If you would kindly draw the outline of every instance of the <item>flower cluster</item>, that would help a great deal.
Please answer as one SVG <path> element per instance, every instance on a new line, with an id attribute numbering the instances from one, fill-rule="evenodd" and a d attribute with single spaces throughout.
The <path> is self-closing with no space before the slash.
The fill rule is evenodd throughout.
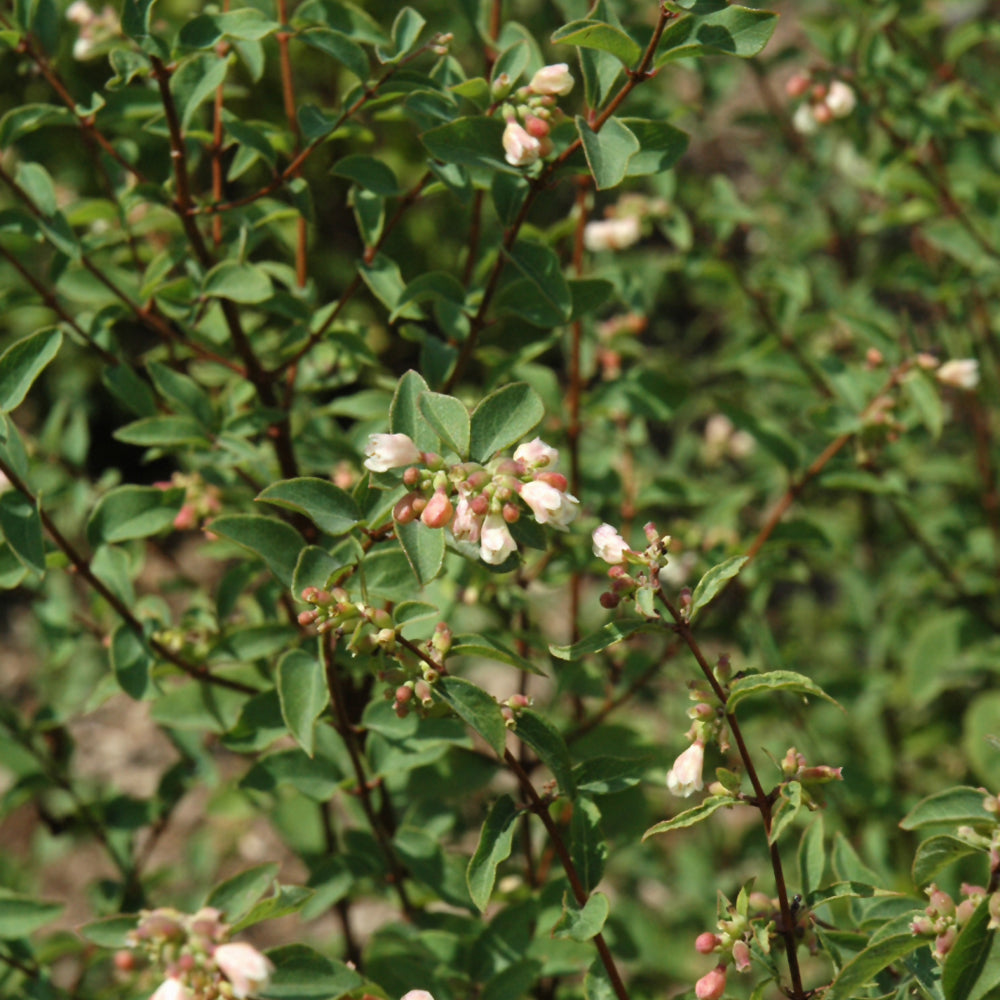
<path id="1" fill-rule="evenodd" d="M 853 88 L 843 81 L 835 78 L 825 81 L 815 81 L 809 72 L 797 72 L 786 83 L 786 92 L 791 98 L 806 97 L 793 114 L 792 125 L 801 134 L 812 134 L 835 119 L 850 116 L 857 104 L 857 98 Z"/>
<path id="2" fill-rule="evenodd" d="M 179 531 L 196 529 L 199 525 L 216 514 L 221 510 L 221 496 L 218 488 L 210 483 L 206 483 L 198 473 L 189 474 L 175 472 L 169 481 L 161 481 L 154 484 L 157 488 L 164 490 L 175 488 L 182 488 L 186 491 L 184 503 L 173 521 L 173 527 Z"/>
<path id="3" fill-rule="evenodd" d="M 909 927 L 914 935 L 925 937 L 933 941 L 932 954 L 938 962 L 943 962 L 953 946 L 958 934 L 978 907 L 988 897 L 984 887 L 962 883 L 960 890 L 962 901 L 957 903 L 948 893 L 931 883 L 925 890 L 930 902 L 921 914 L 912 920 Z M 990 929 L 1000 925 L 1000 892 L 990 895 Z"/>
<path id="4" fill-rule="evenodd" d="M 579 509 L 577 499 L 567 492 L 567 477 L 553 470 L 558 460 L 558 451 L 537 438 L 518 447 L 511 458 L 496 457 L 487 463 L 465 462 L 447 465 L 437 453 L 421 452 L 406 434 L 372 434 L 367 445 L 365 467 L 377 473 L 405 467 L 403 481 L 410 491 L 396 504 L 392 515 L 399 525 L 419 520 L 430 529 L 450 527 L 455 540 L 478 544 L 482 561 L 498 566 L 518 549 L 509 526 L 517 521 L 526 507 L 538 523 L 565 531 Z"/>
<path id="5" fill-rule="evenodd" d="M 935 376 L 939 383 L 950 387 L 968 391 L 974 390 L 978 386 L 980 377 L 979 368 L 979 362 L 974 359 L 967 358 L 947 360 L 935 370 Z"/>
<path id="6" fill-rule="evenodd" d="M 110 5 L 105 5 L 100 13 L 95 12 L 85 0 L 74 0 L 67 9 L 66 14 L 67 19 L 79 27 L 79 34 L 73 46 L 73 56 L 79 60 L 84 60 L 100 54 L 100 48 L 120 34 L 121 29 L 118 15 Z"/>
<path id="7" fill-rule="evenodd" d="M 558 97 L 567 95 L 573 89 L 574 81 L 567 64 L 562 63 L 544 66 L 535 73 L 529 84 L 511 95 L 509 89 L 510 83 L 503 73 L 494 84 L 494 94 L 501 100 L 505 99 L 500 112 L 506 123 L 502 139 L 506 162 L 515 167 L 529 166 L 552 152 L 553 146 L 550 135 L 552 125 L 561 113 L 555 105 Z"/>
<path id="8" fill-rule="evenodd" d="M 726 988 L 728 966 L 731 961 L 739 973 L 751 969 L 751 942 L 755 941 L 765 948 L 774 929 L 772 917 L 775 903 L 762 893 L 756 892 L 745 898 L 741 895 L 736 907 L 727 903 L 725 913 L 717 922 L 717 933 L 708 931 L 699 935 L 695 942 L 695 950 L 702 955 L 717 954 L 720 958 L 718 964 L 698 980 L 694 987 L 697 1000 L 719 1000 Z"/>
<path id="9" fill-rule="evenodd" d="M 165 971 L 166 978 L 152 995 L 152 1000 L 242 1000 L 265 989 L 273 971 L 272 963 L 249 943 L 228 941 L 230 927 L 223 922 L 220 911 L 207 907 L 190 916 L 168 907 L 141 912 L 138 926 L 126 936 L 130 948 L 144 951 L 154 964 Z M 130 962 L 121 962 L 121 967 L 128 967 Z"/>
<path id="10" fill-rule="evenodd" d="M 592 252 L 624 249 L 638 242 L 643 236 L 643 220 L 661 218 L 669 213 L 669 205 L 665 200 L 637 194 L 628 194 L 619 199 L 617 203 L 605 209 L 604 218 L 587 222 L 584 228 L 583 239 L 586 249 Z"/>
<path id="11" fill-rule="evenodd" d="M 611 583 L 609 590 L 601 594 L 600 601 L 603 607 L 610 609 L 617 607 L 623 598 L 634 595 L 641 610 L 651 613 L 651 602 L 643 603 L 643 599 L 648 597 L 659 588 L 659 573 L 667 565 L 670 536 L 660 536 L 655 525 L 650 522 L 645 525 L 644 530 L 648 545 L 642 552 L 633 551 L 615 527 L 607 523 L 602 524 L 592 533 L 593 551 L 595 556 L 610 564 L 608 573 Z M 637 568 L 639 572 L 629 573 L 629 563 Z"/>

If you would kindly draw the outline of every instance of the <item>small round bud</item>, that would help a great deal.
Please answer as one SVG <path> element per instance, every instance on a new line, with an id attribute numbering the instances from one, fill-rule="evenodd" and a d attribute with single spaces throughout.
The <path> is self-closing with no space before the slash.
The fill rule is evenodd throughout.
<path id="1" fill-rule="evenodd" d="M 599 601 L 602 607 L 609 610 L 616 608 L 619 604 L 621 599 L 620 596 L 611 592 L 605 592 L 600 595 Z"/>
<path id="2" fill-rule="evenodd" d="M 414 694 L 413 689 L 405 685 L 402 685 L 395 690 L 395 701 L 399 703 L 405 703 L 411 700 Z"/>
<path id="3" fill-rule="evenodd" d="M 794 98 L 799 97 L 806 93 L 810 86 L 811 82 L 810 74 L 800 71 L 793 74 L 785 83 L 785 91 L 788 96 Z"/>
<path id="4" fill-rule="evenodd" d="M 704 932 L 697 937 L 695 943 L 695 950 L 701 954 L 709 954 L 716 950 L 720 943 L 719 936 L 711 932 Z"/>
<path id="5" fill-rule="evenodd" d="M 516 523 L 520 518 L 520 511 L 516 505 L 509 503 L 505 503 L 502 509 L 502 515 L 505 522 L 509 524 Z"/>

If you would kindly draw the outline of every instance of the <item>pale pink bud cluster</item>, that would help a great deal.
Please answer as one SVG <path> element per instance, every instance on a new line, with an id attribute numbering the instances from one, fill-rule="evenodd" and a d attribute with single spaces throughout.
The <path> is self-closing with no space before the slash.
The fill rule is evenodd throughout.
<path id="1" fill-rule="evenodd" d="M 731 960 L 738 972 L 750 971 L 752 963 L 750 944 L 755 932 L 752 919 L 764 925 L 771 923 L 771 900 L 757 892 L 750 897 L 750 913 L 746 916 L 730 904 L 728 908 L 728 915 L 717 922 L 718 933 L 707 931 L 697 936 L 694 949 L 701 955 L 718 954 L 719 964 L 696 983 L 695 992 L 699 998 L 720 997 L 725 989 L 728 964 Z M 759 911 L 756 915 L 751 911 Z"/>
<path id="2" fill-rule="evenodd" d="M 165 491 L 174 488 L 181 488 L 185 490 L 184 502 L 173 522 L 173 527 L 179 531 L 196 529 L 221 510 L 221 495 L 219 489 L 212 484 L 208 483 L 197 473 L 187 474 L 180 472 L 175 472 L 169 481 L 156 482 L 154 486 Z"/>
<path id="3" fill-rule="evenodd" d="M 593 553 L 599 558 L 610 564 L 608 575 L 611 581 L 609 589 L 600 596 L 600 604 L 608 610 L 617 607 L 623 598 L 636 594 L 643 589 L 657 591 L 660 585 L 659 578 L 661 570 L 668 565 L 668 550 L 671 540 L 669 536 L 660 536 L 655 525 L 650 522 L 643 527 L 648 545 L 641 553 L 631 549 L 622 535 L 611 525 L 605 522 L 592 532 Z M 629 570 L 630 565 L 641 568 L 634 575 Z"/>
<path id="4" fill-rule="evenodd" d="M 850 85 L 839 79 L 834 78 L 824 81 L 814 81 L 810 74 L 798 71 L 786 82 L 786 93 L 793 98 L 806 97 L 793 113 L 792 122 L 794 129 L 803 134 L 811 134 L 834 120 L 849 116 L 857 107 L 857 95 Z"/>
<path id="5" fill-rule="evenodd" d="M 911 921 L 910 928 L 914 935 L 932 939 L 932 954 L 940 964 L 946 959 L 959 933 L 977 909 L 987 898 L 986 889 L 980 886 L 963 883 L 960 888 L 961 901 L 957 903 L 949 894 L 932 882 L 925 890 L 929 901 L 923 912 Z M 989 929 L 1000 926 L 1000 892 L 990 894 L 988 905 L 991 919 Z"/>
<path id="6" fill-rule="evenodd" d="M 433 685 L 446 670 L 444 665 L 452 644 L 452 632 L 445 622 L 438 622 L 431 637 L 423 646 L 424 656 L 417 660 L 415 667 L 410 659 L 404 658 L 401 651 L 396 656 L 396 666 L 379 671 L 378 678 L 389 685 L 385 691 L 385 698 L 392 701 L 392 708 L 398 717 L 405 718 L 414 708 L 422 715 L 434 704 Z M 396 649 L 394 633 L 391 643 L 383 647 L 386 652 L 394 653 Z"/>
<path id="7" fill-rule="evenodd" d="M 100 47 L 120 34 L 120 22 L 116 12 L 110 5 L 105 5 L 99 14 L 84 0 L 74 0 L 66 10 L 66 19 L 78 26 L 79 32 L 73 47 L 74 59 L 83 60 L 99 54 Z"/>
<path id="8" fill-rule="evenodd" d="M 704 431 L 704 446 L 703 457 L 708 465 L 717 465 L 726 458 L 738 460 L 746 457 L 754 451 L 757 443 L 751 434 L 736 428 L 728 417 L 721 413 L 714 414 L 707 420 Z"/>
<path id="9" fill-rule="evenodd" d="M 222 920 L 222 912 L 207 906 L 191 916 L 169 908 L 141 912 L 138 924 L 126 937 L 129 946 L 146 952 L 152 962 L 161 968 L 166 977 L 152 995 L 151 1000 L 201 1000 L 208 997 L 227 997 L 242 1000 L 265 989 L 275 968 L 269 959 L 249 943 L 228 941 L 230 927 Z"/>
<path id="10" fill-rule="evenodd" d="M 502 138 L 505 159 L 511 166 L 526 167 L 551 154 L 554 148 L 550 135 L 552 124 L 561 117 L 561 112 L 555 105 L 556 99 L 569 93 L 572 89 L 574 81 L 567 64 L 561 63 L 543 67 L 535 73 L 528 86 L 520 88 L 516 95 L 510 96 L 510 81 L 498 78 L 493 87 L 494 98 L 498 100 L 511 99 L 502 105 L 500 112 L 506 124 Z"/>
<path id="11" fill-rule="evenodd" d="M 480 559 L 491 565 L 502 565 L 518 548 L 510 528 L 526 508 L 537 522 L 565 532 L 577 514 L 578 500 L 568 492 L 566 477 L 554 468 L 558 461 L 558 451 L 538 438 L 519 446 L 511 459 L 498 456 L 486 463 L 462 462 L 448 466 L 439 454 L 419 452 L 406 435 L 372 435 L 366 465 L 376 471 L 405 467 L 403 482 L 411 490 L 397 502 L 392 513 L 397 524 L 407 524 L 417 520 L 432 530 L 450 527 L 456 541 L 478 544 Z"/>
<path id="12" fill-rule="evenodd" d="M 823 796 L 821 786 L 831 782 L 843 780 L 842 767 L 833 767 L 829 765 L 808 765 L 806 758 L 793 747 L 789 747 L 780 765 L 783 779 L 787 781 L 798 781 L 801 785 L 802 802 L 811 810 L 823 805 Z"/>
<path id="13" fill-rule="evenodd" d="M 626 215 L 619 217 L 610 217 L 585 223 L 583 237 L 584 245 L 590 252 L 621 250 L 638 243 L 642 236 L 641 220 L 636 215 Z"/>

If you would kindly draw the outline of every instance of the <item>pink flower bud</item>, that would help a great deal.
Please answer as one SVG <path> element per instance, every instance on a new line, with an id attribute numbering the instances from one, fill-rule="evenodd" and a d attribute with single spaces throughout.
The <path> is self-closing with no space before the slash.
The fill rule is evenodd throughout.
<path id="1" fill-rule="evenodd" d="M 271 962 L 260 952 L 250 944 L 243 942 L 235 942 L 220 945 L 213 954 L 214 963 L 232 985 L 234 996 L 240 1000 L 264 989 L 268 983 L 274 968 Z"/>
<path id="2" fill-rule="evenodd" d="M 320 613 L 314 609 L 300 612 L 297 618 L 298 623 L 304 627 L 314 625 Z"/>
<path id="3" fill-rule="evenodd" d="M 548 445 L 537 436 L 532 441 L 524 443 L 518 446 L 513 455 L 514 462 L 522 462 L 526 466 L 532 468 L 548 468 L 553 467 L 557 464 L 559 454 L 558 450 Z M 517 475 L 518 470 L 516 468 L 508 470 Z"/>
<path id="4" fill-rule="evenodd" d="M 698 980 L 695 986 L 695 993 L 698 1000 L 719 1000 L 725 991 L 727 974 L 726 966 L 721 964 Z"/>
<path id="5" fill-rule="evenodd" d="M 820 784 L 838 780 L 843 780 L 842 773 L 842 767 L 835 768 L 827 765 L 819 765 L 817 766 L 805 767 L 800 770 L 798 776 L 799 780 L 806 783 Z"/>
<path id="6" fill-rule="evenodd" d="M 711 932 L 705 932 L 696 937 L 695 948 L 700 954 L 709 954 L 716 950 L 720 943 L 720 939 L 718 935 Z"/>
<path id="7" fill-rule="evenodd" d="M 538 160 L 541 154 L 541 148 L 539 140 L 527 132 L 522 126 L 513 119 L 507 122 L 502 138 L 502 142 L 505 153 L 505 159 L 510 165 L 518 167 L 529 166 Z"/>
<path id="8" fill-rule="evenodd" d="M 957 936 L 957 928 L 952 926 L 934 940 L 933 953 L 937 958 L 942 959 L 946 956 L 951 949 Z"/>
<path id="9" fill-rule="evenodd" d="M 535 116 L 528 116 L 525 121 L 525 130 L 532 136 L 538 139 L 542 139 L 548 136 L 550 131 L 550 124 L 545 120 Z"/>
<path id="10" fill-rule="evenodd" d="M 538 70 L 534 75 L 529 85 L 530 90 L 535 94 L 564 96 L 570 92 L 575 84 L 567 63 L 560 63 L 545 66 Z"/>
<path id="11" fill-rule="evenodd" d="M 801 96 L 807 92 L 811 83 L 811 79 L 810 74 L 800 71 L 793 74 L 786 82 L 785 87 L 785 91 L 788 96 L 793 98 Z"/>
<path id="12" fill-rule="evenodd" d="M 926 936 L 934 933 L 934 923 L 927 915 L 921 915 L 914 918 L 910 924 L 910 929 L 912 934 Z"/>
<path id="13" fill-rule="evenodd" d="M 588 222 L 584 228 L 584 245 L 591 252 L 624 249 L 638 242 L 642 235 L 640 220 L 634 215 Z"/>
<path id="14" fill-rule="evenodd" d="M 751 954 L 749 946 L 744 940 L 739 940 L 734 943 L 732 953 L 736 969 L 741 972 L 749 970 L 751 966 Z"/>
<path id="15" fill-rule="evenodd" d="M 420 494 L 414 493 L 409 493 L 398 501 L 393 508 L 393 519 L 400 524 L 408 524 L 412 522 L 416 519 L 417 515 L 413 505 L 415 499 L 420 498 Z"/>
<path id="16" fill-rule="evenodd" d="M 454 508 L 450 499 L 443 489 L 438 489 L 433 495 L 421 515 L 421 521 L 427 526 L 433 528 L 443 528 L 451 522 L 454 512 Z"/>
<path id="17" fill-rule="evenodd" d="M 421 453 L 413 441 L 405 434 L 371 434 L 365 449 L 366 460 L 363 465 L 372 472 L 385 472 L 391 469 L 414 464 L 421 460 Z"/>
<path id="18" fill-rule="evenodd" d="M 626 542 L 612 525 L 605 523 L 593 531 L 592 538 L 594 555 L 608 563 L 614 565 L 622 563 L 625 558 L 625 554 L 630 551 Z"/>
<path id="19" fill-rule="evenodd" d="M 412 688 L 402 685 L 395 690 L 395 699 L 397 702 L 404 703 L 410 701 L 414 693 Z"/>
<path id="20" fill-rule="evenodd" d="M 621 599 L 619 595 L 612 592 L 603 592 L 599 598 L 599 602 L 604 609 L 611 610 L 617 608 L 620 603 Z"/>
<path id="21" fill-rule="evenodd" d="M 501 511 L 504 521 L 509 524 L 516 523 L 520 518 L 521 511 L 513 504 L 509 503 L 505 503 L 503 506 Z"/>
<path id="22" fill-rule="evenodd" d="M 675 761 L 667 776 L 667 785 L 672 794 L 683 797 L 689 797 L 694 791 L 703 789 L 702 773 L 704 762 L 704 744 L 700 740 L 692 743 Z"/>
<path id="23" fill-rule="evenodd" d="M 557 472 L 545 471 L 536 475 L 536 479 L 548 484 L 559 491 L 564 492 L 568 489 L 568 481 L 566 476 Z"/>

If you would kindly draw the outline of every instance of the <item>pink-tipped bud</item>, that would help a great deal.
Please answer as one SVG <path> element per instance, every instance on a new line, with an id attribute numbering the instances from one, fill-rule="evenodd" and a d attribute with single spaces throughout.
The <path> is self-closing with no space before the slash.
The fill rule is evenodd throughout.
<path id="1" fill-rule="evenodd" d="M 721 941 L 718 935 L 711 932 L 705 932 L 697 936 L 695 943 L 695 949 L 701 954 L 709 954 L 716 950 Z"/>
<path id="2" fill-rule="evenodd" d="M 514 504 L 506 503 L 502 509 L 503 520 L 509 524 L 516 523 L 520 518 L 520 510 Z"/>
<path id="3" fill-rule="evenodd" d="M 568 488 L 568 481 L 566 476 L 558 472 L 542 472 L 537 475 L 536 479 L 548 484 L 558 491 L 565 492 Z"/>
<path id="4" fill-rule="evenodd" d="M 395 690 L 395 701 L 399 703 L 405 703 L 411 700 L 414 694 L 413 689 L 405 685 L 402 685 Z"/>
<path id="5" fill-rule="evenodd" d="M 476 516 L 485 516 L 489 511 L 489 498 L 481 494 L 470 501 L 470 506 L 472 513 Z"/>
<path id="6" fill-rule="evenodd" d="M 802 768 L 798 775 L 799 779 L 803 782 L 818 784 L 839 780 L 843 780 L 842 775 L 842 767 L 832 767 L 828 765 L 817 765 L 819 766 L 806 767 Z"/>
<path id="7" fill-rule="evenodd" d="M 298 615 L 297 620 L 301 626 L 306 627 L 313 625 L 319 616 L 319 612 L 314 609 L 313 610 L 303 611 Z"/>
<path id="8" fill-rule="evenodd" d="M 749 970 L 751 966 L 751 954 L 749 946 L 744 940 L 739 940 L 734 943 L 732 951 L 735 966 L 738 971 L 743 972 Z"/>
<path id="9" fill-rule="evenodd" d="M 524 125 L 528 134 L 538 139 L 548 136 L 550 129 L 549 123 L 543 119 L 535 116 L 528 116 L 525 120 Z"/>
<path id="10" fill-rule="evenodd" d="M 695 993 L 698 1000 L 719 1000 L 725 991 L 727 974 L 726 966 L 721 964 L 698 980 L 695 986 Z"/>
<path id="11" fill-rule="evenodd" d="M 913 919 L 910 924 L 911 934 L 927 936 L 933 934 L 935 930 L 934 923 L 927 915 L 920 915 Z"/>
<path id="12" fill-rule="evenodd" d="M 833 120 L 833 112 L 826 103 L 819 103 L 812 106 L 812 115 L 816 122 L 820 124 L 827 124 Z"/>
<path id="13" fill-rule="evenodd" d="M 419 484 L 421 476 L 421 471 L 418 467 L 410 466 L 404 471 L 403 478 L 403 483 L 408 487 L 413 488 Z"/>
<path id="14" fill-rule="evenodd" d="M 414 686 L 414 693 L 424 706 L 427 707 L 433 703 L 433 699 L 432 690 L 429 683 L 425 680 L 417 680 Z"/>
<path id="15" fill-rule="evenodd" d="M 428 502 L 421 515 L 421 521 L 430 528 L 443 528 L 450 523 L 454 514 L 454 508 L 450 499 L 443 489 L 438 489 Z"/>
<path id="16" fill-rule="evenodd" d="M 521 693 L 518 693 L 513 695 L 509 698 L 507 703 L 511 708 L 518 709 L 526 708 L 530 706 L 530 699 L 525 695 Z"/>
<path id="17" fill-rule="evenodd" d="M 793 98 L 800 97 L 808 91 L 811 83 L 811 78 L 809 74 L 800 71 L 793 74 L 786 82 L 785 87 L 785 91 L 788 96 Z"/>
<path id="18" fill-rule="evenodd" d="M 417 513 L 414 508 L 414 500 L 421 497 L 415 493 L 410 493 L 399 500 L 395 505 L 393 509 L 393 517 L 396 522 L 404 525 L 412 522 L 417 518 Z"/>

